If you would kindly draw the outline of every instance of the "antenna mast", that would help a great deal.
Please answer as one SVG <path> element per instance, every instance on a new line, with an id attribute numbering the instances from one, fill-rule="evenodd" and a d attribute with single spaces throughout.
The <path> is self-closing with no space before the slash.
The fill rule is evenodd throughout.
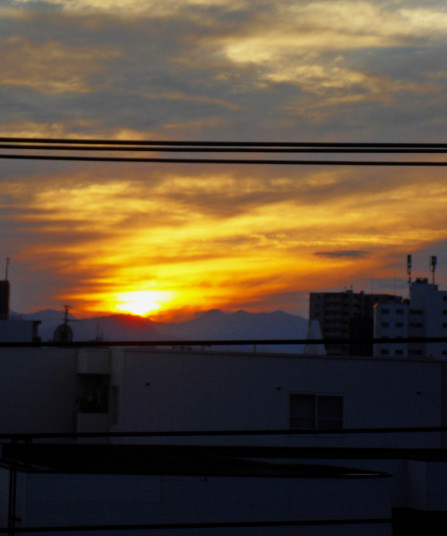
<path id="1" fill-rule="evenodd" d="M 412 255 L 407 255 L 407 266 L 408 282 L 409 288 L 411 285 L 411 278 L 412 260 Z"/>
<path id="2" fill-rule="evenodd" d="M 430 270 L 432 273 L 432 283 L 435 284 L 435 273 L 437 262 L 437 257 L 435 256 L 430 256 Z"/>
<path id="3" fill-rule="evenodd" d="M 8 279 L 8 273 L 9 269 L 10 259 L 8 256 L 6 259 L 5 276 L 5 281 L 9 280 Z"/>

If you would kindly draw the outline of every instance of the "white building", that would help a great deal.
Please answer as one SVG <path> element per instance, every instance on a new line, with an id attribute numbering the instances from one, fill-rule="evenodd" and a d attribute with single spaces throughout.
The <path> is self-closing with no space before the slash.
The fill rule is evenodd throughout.
<path id="1" fill-rule="evenodd" d="M 409 427 L 442 426 L 446 421 L 443 382 L 447 377 L 447 363 L 438 359 L 379 359 L 372 357 L 349 358 L 306 355 L 190 351 L 132 348 L 71 349 L 67 348 L 1 348 L 0 353 L 0 433 L 94 432 L 173 431 L 196 431 L 311 430 L 316 434 L 240 437 L 222 437 L 170 438 L 170 442 L 188 441 L 198 444 L 249 444 L 289 446 L 392 447 L 436 448 L 447 445 L 442 434 L 345 434 L 319 435 L 318 430 L 385 427 Z M 151 442 L 167 442 L 167 438 L 152 438 Z M 124 438 L 113 438 L 113 443 L 126 442 Z"/>
<path id="2" fill-rule="evenodd" d="M 178 459 L 168 448 L 212 449 L 208 453 L 215 461 L 230 456 L 233 475 L 220 474 L 211 487 L 202 486 L 199 494 L 196 483 L 210 477 L 201 467 L 182 484 L 183 496 L 209 497 L 209 520 L 217 511 L 228 512 L 227 495 L 237 494 L 241 482 L 256 500 L 256 508 L 276 520 L 285 519 L 281 509 L 268 508 L 263 491 L 285 485 L 278 492 L 287 504 L 304 504 L 300 496 L 311 497 L 320 514 L 310 507 L 296 519 L 333 519 L 330 496 L 319 498 L 325 488 L 346 497 L 346 507 L 339 506 L 340 517 L 351 511 L 353 518 L 386 519 L 395 508 L 410 508 L 425 511 L 435 508 L 447 513 L 447 483 L 435 475 L 447 472 L 447 461 L 441 456 L 447 442 L 444 431 L 417 432 L 420 427 L 443 427 L 447 422 L 447 361 L 440 359 L 409 359 L 250 353 L 166 350 L 139 348 L 4 348 L 0 349 L 0 434 L 67 434 L 62 438 L 33 438 L 37 446 L 64 448 L 98 448 L 97 466 L 73 468 L 75 455 L 67 451 L 66 462 L 56 466 L 56 458 L 30 460 L 44 471 L 18 466 L 17 494 L 22 523 L 29 525 L 69 523 L 62 512 L 80 512 L 80 519 L 88 519 L 88 512 L 98 512 L 98 507 L 110 511 L 109 502 L 115 504 L 117 521 L 127 507 L 137 513 L 133 520 L 141 519 L 137 504 L 114 495 L 113 487 L 130 478 L 158 497 L 166 482 L 163 471 L 153 469 L 150 476 L 140 474 L 145 463 L 137 464 L 139 449 L 161 448 L 167 460 Z M 130 449 L 125 456 L 135 460 L 135 469 L 125 478 L 110 470 L 100 471 L 101 461 L 112 452 L 124 453 L 112 449 Z M 252 475 L 245 480 L 241 464 L 245 460 L 273 463 L 268 471 L 299 471 L 280 484 L 271 476 Z M 302 475 L 316 465 L 344 468 L 346 474 L 334 477 L 327 467 L 319 477 Z M 371 527 L 357 526 L 358 532 L 328 532 L 332 534 L 388 534 L 374 531 L 375 523 Z M 0 496 L 8 497 L 7 472 L 0 479 Z M 111 437 L 74 437 L 88 433 L 117 433 Z M 8 468 L 8 438 L 4 436 L 3 462 Z M 145 431 L 154 435 L 131 437 L 119 434 Z M 149 520 L 164 506 L 154 501 Z M 82 494 L 88 485 L 105 495 Z M 383 429 L 365 433 L 350 433 L 350 429 Z M 88 522 L 103 523 L 105 518 L 96 516 Z M 170 469 L 170 475 L 179 477 L 179 467 Z M 73 489 L 67 500 L 61 498 L 67 489 Z M 175 521 L 171 514 L 161 518 L 165 522 Z M 244 503 L 242 499 L 234 506 L 243 511 Z M 232 521 L 226 514 L 217 521 Z M 175 489 L 169 501 L 178 500 Z M 42 501 L 48 488 L 47 507 Z M 409 428 L 403 433 L 395 428 Z M 391 481 L 382 474 L 392 474 Z M 257 513 L 251 519 L 260 520 Z"/>
<path id="3" fill-rule="evenodd" d="M 375 305 L 374 330 L 374 338 L 380 338 L 435 337 L 447 337 L 447 291 L 440 291 L 437 285 L 428 283 L 427 279 L 419 278 L 410 285 L 410 298 L 399 303 L 383 303 Z M 447 342 L 436 343 L 430 342 L 421 342 L 419 343 L 382 343 L 374 345 L 374 356 L 421 357 L 447 357 Z"/>

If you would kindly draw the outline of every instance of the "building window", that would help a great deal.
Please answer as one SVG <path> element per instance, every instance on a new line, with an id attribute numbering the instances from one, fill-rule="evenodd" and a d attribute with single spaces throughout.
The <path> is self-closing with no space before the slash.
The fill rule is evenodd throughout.
<path id="1" fill-rule="evenodd" d="M 389 327 L 389 323 L 387 322 L 381 322 L 381 327 L 383 328 L 387 328 Z"/>
<path id="2" fill-rule="evenodd" d="M 107 375 L 95 374 L 83 374 L 78 376 L 78 409 L 80 413 L 107 413 L 109 405 L 109 378 Z"/>
<path id="3" fill-rule="evenodd" d="M 389 350 L 387 349 L 381 349 L 380 353 L 382 354 L 380 355 L 387 355 L 389 354 Z"/>
<path id="4" fill-rule="evenodd" d="M 410 322 L 409 326 L 413 328 L 420 328 L 424 325 L 422 323 L 418 322 Z"/>
<path id="5" fill-rule="evenodd" d="M 404 314 L 404 310 L 402 309 L 396 309 L 396 315 L 402 315 Z"/>
<path id="6" fill-rule="evenodd" d="M 299 394 L 292 394 L 290 397 L 290 419 L 289 424 L 291 429 L 306 429 L 311 430 L 326 429 L 332 429 L 334 430 L 343 428 L 343 397 L 335 395 Z"/>
<path id="7" fill-rule="evenodd" d="M 395 355 L 403 355 L 403 353 L 404 353 L 402 349 L 398 349 L 396 350 L 395 351 Z"/>
<path id="8" fill-rule="evenodd" d="M 396 324 L 396 328 L 403 328 L 404 326 L 405 325 L 401 322 L 397 322 Z"/>
<path id="9" fill-rule="evenodd" d="M 389 308 L 383 308 L 381 311 L 382 314 L 384 315 L 389 314 Z"/>

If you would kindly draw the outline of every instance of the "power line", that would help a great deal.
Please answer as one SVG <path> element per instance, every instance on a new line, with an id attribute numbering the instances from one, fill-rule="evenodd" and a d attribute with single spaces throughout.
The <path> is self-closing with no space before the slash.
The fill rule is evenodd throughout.
<path id="1" fill-rule="evenodd" d="M 233 159 L 210 159 L 196 158 L 192 159 L 182 158 L 137 158 L 115 157 L 62 156 L 46 155 L 32 155 L 0 154 L 0 159 L 29 160 L 62 161 L 105 162 L 149 163 L 203 164 L 265 165 L 314 166 L 387 166 L 400 167 L 404 166 L 423 167 L 443 167 L 447 166 L 447 161 L 373 161 L 351 160 L 301 160 Z"/>
<path id="2" fill-rule="evenodd" d="M 43 534 L 47 533 L 60 532 L 127 530 L 146 530 L 193 529 L 197 530 L 204 529 L 220 529 L 266 527 L 331 526 L 385 524 L 389 525 L 393 522 L 391 518 L 374 518 L 342 519 L 339 518 L 335 519 L 303 520 L 259 521 L 212 522 L 182 523 L 166 523 L 132 524 L 117 524 L 58 526 L 54 526 L 14 527 L 15 533 L 38 533 Z M 0 534 L 11 534 L 11 529 L 6 527 L 0 527 Z"/>
<path id="3" fill-rule="evenodd" d="M 395 426 L 393 427 L 346 428 L 290 429 L 212 430 L 190 430 L 115 432 L 66 432 L 0 433 L 0 440 L 23 441 L 50 439 L 100 438 L 138 438 L 161 437 L 228 437 L 263 436 L 301 436 L 318 434 L 327 436 L 345 434 L 343 435 L 384 434 L 433 433 L 447 433 L 447 426 L 413 426 L 401 427 Z"/>
<path id="4" fill-rule="evenodd" d="M 186 340 L 123 340 L 101 341 L 74 341 L 65 343 L 50 341 L 34 341 L 0 342 L 0 348 L 7 347 L 56 347 L 73 348 L 96 347 L 110 347 L 114 346 L 131 347 L 155 347 L 159 346 L 166 347 L 183 347 L 187 348 L 195 346 L 205 347 L 220 346 L 286 345 L 310 345 L 333 344 L 376 344 L 431 343 L 443 343 L 447 342 L 447 337 L 443 336 L 437 337 L 429 337 L 421 336 L 416 337 L 376 338 L 345 338 L 339 337 L 316 339 L 228 339 L 224 340 L 220 339 Z"/>
<path id="5" fill-rule="evenodd" d="M 253 146 L 247 147 L 230 146 L 225 147 L 219 146 L 212 147 L 207 145 L 190 147 L 191 146 L 176 146 L 172 145 L 162 146 L 154 145 L 150 144 L 146 145 L 102 145 L 101 143 L 88 145 L 82 144 L 77 145 L 51 144 L 27 144 L 0 143 L 0 149 L 29 150 L 71 151 L 134 152 L 184 152 L 247 153 L 318 153 L 337 154 L 341 153 L 358 154 L 447 154 L 447 148 L 427 147 L 403 148 L 391 147 L 382 149 L 378 148 L 344 147 L 337 148 L 333 147 L 328 148 L 320 147 L 278 147 L 274 146 L 262 147 Z"/>
<path id="6" fill-rule="evenodd" d="M 267 154 L 271 153 L 346 154 L 447 154 L 447 143 L 399 143 L 287 142 L 192 141 L 154 140 L 135 140 L 39 138 L 11 137 L 0 137 L 0 160 L 1 159 L 98 162 L 153 163 L 256 165 L 321 166 L 401 166 L 438 167 L 447 166 L 447 161 L 431 160 L 422 161 L 402 160 L 367 160 L 285 159 L 193 158 L 130 157 L 116 156 L 54 155 L 53 151 L 86 152 L 98 151 L 105 152 L 146 152 L 213 153 Z M 48 154 L 23 154 L 23 151 L 46 151 Z M 12 149 L 21 153 L 5 153 L 1 151 Z"/>
<path id="7" fill-rule="evenodd" d="M 168 146 L 226 147 L 297 147 L 310 148 L 315 147 L 328 148 L 357 148 L 361 149 L 376 148 L 397 148 L 410 151 L 417 148 L 424 149 L 434 148 L 443 149 L 447 149 L 447 143 L 390 143 L 332 142 L 265 142 L 219 141 L 149 140 L 122 140 L 100 139 L 78 138 L 40 138 L 18 137 L 0 137 L 0 142 L 9 143 L 31 143 L 51 145 L 56 144 L 77 145 L 75 144 L 96 145 L 117 145 Z"/>

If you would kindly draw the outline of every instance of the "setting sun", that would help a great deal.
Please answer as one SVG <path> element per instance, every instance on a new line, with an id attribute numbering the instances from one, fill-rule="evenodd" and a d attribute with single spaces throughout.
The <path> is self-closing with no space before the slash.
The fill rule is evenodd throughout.
<path id="1" fill-rule="evenodd" d="M 172 293 L 167 291 L 134 291 L 118 294 L 116 297 L 116 303 L 114 307 L 115 311 L 133 314 L 134 315 L 145 316 L 158 311 L 162 308 L 164 304 L 172 298 Z"/>

